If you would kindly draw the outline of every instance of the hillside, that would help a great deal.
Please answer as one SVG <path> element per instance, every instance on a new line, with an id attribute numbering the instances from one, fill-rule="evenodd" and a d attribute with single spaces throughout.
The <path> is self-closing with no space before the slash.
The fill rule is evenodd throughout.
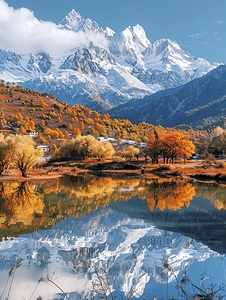
<path id="1" fill-rule="evenodd" d="M 149 124 L 145 123 L 134 125 L 128 120 L 115 119 L 111 119 L 108 114 L 100 114 L 80 105 L 70 106 L 65 102 L 63 103 L 55 98 L 50 94 L 45 93 L 43 94 L 32 90 L 24 89 L 19 86 L 11 86 L 2 80 L 0 86 L 0 107 L 1 131 L 6 134 L 13 133 L 20 133 L 25 134 L 32 130 L 36 130 L 39 136 L 34 139 L 37 144 L 55 144 L 58 148 L 64 140 L 65 141 L 79 134 L 86 135 L 92 135 L 96 137 L 105 137 L 114 138 L 119 141 L 125 138 L 140 142 L 146 140 L 150 131 L 153 126 Z"/>
<path id="2" fill-rule="evenodd" d="M 192 124 L 192 127 L 199 128 L 207 127 L 216 122 L 219 123 L 220 120 L 226 116 L 226 65 L 221 65 L 204 76 L 194 80 L 176 89 L 167 90 L 163 92 L 156 93 L 155 95 L 139 100 L 131 101 L 129 105 L 125 104 L 112 109 L 109 113 L 112 117 L 116 117 L 127 118 L 134 123 L 138 123 L 143 121 L 157 125 L 173 127 L 182 124 Z"/>

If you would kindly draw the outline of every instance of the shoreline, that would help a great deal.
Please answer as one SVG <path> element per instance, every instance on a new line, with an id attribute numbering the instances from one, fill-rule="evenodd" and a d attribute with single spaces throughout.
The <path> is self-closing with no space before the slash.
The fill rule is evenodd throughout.
<path id="1" fill-rule="evenodd" d="M 42 180 L 55 179 L 66 175 L 71 176 L 89 176 L 93 175 L 107 177 L 143 177 L 149 176 L 151 175 L 161 177 L 178 177 L 182 179 L 188 178 L 203 182 L 216 181 L 226 181 L 226 169 L 224 168 L 211 167 L 205 169 L 202 164 L 202 161 L 193 161 L 185 164 L 181 163 L 169 164 L 153 164 L 134 161 L 128 162 L 99 162 L 95 161 L 77 162 L 72 162 L 54 162 L 40 165 L 36 168 L 29 171 L 27 178 L 23 177 L 18 169 L 10 169 L 7 174 L 0 175 L 0 182 L 22 182 L 28 180 Z"/>

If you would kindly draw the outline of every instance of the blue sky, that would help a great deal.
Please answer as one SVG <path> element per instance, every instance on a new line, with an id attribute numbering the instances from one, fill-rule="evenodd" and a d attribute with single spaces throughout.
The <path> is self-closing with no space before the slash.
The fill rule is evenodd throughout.
<path id="1" fill-rule="evenodd" d="M 226 63 L 226 0 L 115 0 L 113 1 L 105 0 L 7 0 L 6 3 L 16 9 L 23 7 L 30 9 L 38 20 L 50 21 L 57 23 L 67 15 L 73 8 L 84 17 L 97 22 L 104 30 L 107 26 L 117 32 L 120 32 L 130 25 L 140 24 L 145 30 L 148 38 L 152 43 L 161 38 L 168 38 L 177 41 L 182 49 L 186 50 L 193 55 L 207 59 L 211 64 L 213 61 Z"/>

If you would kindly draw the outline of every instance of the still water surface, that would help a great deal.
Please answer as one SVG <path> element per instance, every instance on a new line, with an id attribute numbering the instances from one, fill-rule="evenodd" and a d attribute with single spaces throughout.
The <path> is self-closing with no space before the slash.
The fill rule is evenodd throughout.
<path id="1" fill-rule="evenodd" d="M 47 277 L 61 287 L 69 299 L 97 298 L 98 296 L 92 293 L 93 285 L 96 280 L 96 270 L 102 276 L 101 270 L 105 270 L 113 296 L 124 296 L 132 291 L 135 297 L 166 299 L 177 298 L 178 292 L 176 278 L 180 281 L 184 273 L 196 285 L 206 291 L 210 283 L 225 284 L 226 218 L 226 188 L 224 184 L 200 183 L 176 179 L 144 178 L 125 179 L 93 177 L 65 177 L 54 180 L 17 183 L 0 182 L 0 236 L 2 241 L 0 245 L 0 299 L 41 299 L 66 299 L 64 295 Z M 173 271 L 165 273 L 164 262 L 166 257 Z M 8 275 L 10 270 L 21 257 L 23 260 L 18 268 L 14 268 L 10 277 Z M 188 284 L 185 289 L 190 289 Z"/>

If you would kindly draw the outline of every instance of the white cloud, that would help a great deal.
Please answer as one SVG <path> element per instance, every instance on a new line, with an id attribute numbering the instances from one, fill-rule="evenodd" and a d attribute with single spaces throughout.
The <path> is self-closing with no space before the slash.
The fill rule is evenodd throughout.
<path id="1" fill-rule="evenodd" d="M 217 20 L 219 21 L 215 21 L 214 24 L 222 24 L 224 22 L 221 20 Z"/>
<path id="2" fill-rule="evenodd" d="M 198 33 L 194 33 L 192 34 L 188 37 L 194 38 L 198 38 L 203 36 L 203 34 Z"/>
<path id="3" fill-rule="evenodd" d="M 86 46 L 91 40 L 95 45 L 97 41 L 99 45 L 106 46 L 107 44 L 106 40 L 102 34 L 96 33 L 87 34 L 82 31 L 76 32 L 59 28 L 55 23 L 38 20 L 30 10 L 25 8 L 15 9 L 9 6 L 4 0 L 0 0 L 0 49 L 13 51 L 17 53 L 24 54 L 43 52 L 47 52 L 51 55 L 57 55 L 59 54 L 77 47 Z"/>

